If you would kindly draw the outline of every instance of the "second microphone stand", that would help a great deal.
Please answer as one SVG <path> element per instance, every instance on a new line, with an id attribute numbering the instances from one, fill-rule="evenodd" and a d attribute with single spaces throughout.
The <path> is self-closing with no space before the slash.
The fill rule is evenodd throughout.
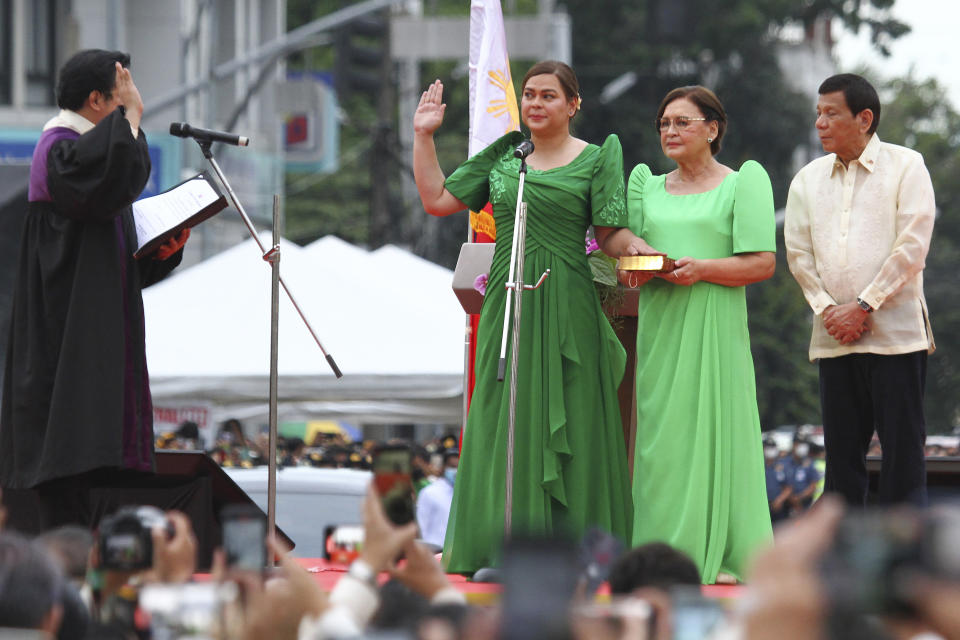
<path id="1" fill-rule="evenodd" d="M 336 377 L 341 379 L 342 373 L 331 355 L 325 349 L 309 321 L 284 281 L 279 269 L 280 256 L 279 233 L 279 198 L 274 196 L 273 221 L 273 245 L 269 250 L 264 247 L 249 217 L 216 160 L 211 148 L 213 140 L 196 138 L 199 147 L 228 193 L 235 207 L 240 214 L 249 233 L 260 249 L 263 259 L 270 264 L 272 284 L 271 291 L 271 351 L 269 405 L 268 468 L 268 492 L 267 499 L 268 531 L 275 534 L 276 492 L 276 449 L 278 425 L 278 395 L 277 391 L 278 375 L 278 328 L 279 296 L 278 285 L 282 287 L 290 301 L 323 354 Z"/>
<path id="2" fill-rule="evenodd" d="M 524 284 L 525 241 L 527 205 L 523 200 L 523 195 L 527 170 L 526 157 L 533 149 L 533 145 L 529 142 L 529 150 L 525 153 L 521 150 L 523 145 L 515 151 L 515 156 L 520 158 L 519 181 L 508 278 L 505 284 L 506 294 L 501 350 L 498 371 L 498 380 L 502 382 L 505 376 L 509 321 L 512 301 L 513 313 L 510 372 L 507 451 L 505 497 L 505 518 L 504 523 L 505 539 L 510 539 L 512 524 L 514 449 L 516 414 L 517 385 L 522 299 L 522 291 L 540 288 L 550 272 L 550 268 L 545 271 L 534 285 Z"/>

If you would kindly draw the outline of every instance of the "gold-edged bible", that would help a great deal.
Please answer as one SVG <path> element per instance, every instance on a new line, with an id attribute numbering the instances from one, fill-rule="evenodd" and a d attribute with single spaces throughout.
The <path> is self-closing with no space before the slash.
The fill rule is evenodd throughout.
<path id="1" fill-rule="evenodd" d="M 666 272 L 674 270 L 675 266 L 674 260 L 668 257 L 659 255 L 653 256 L 623 256 L 619 258 L 618 269 L 628 271 L 643 271 Z"/>

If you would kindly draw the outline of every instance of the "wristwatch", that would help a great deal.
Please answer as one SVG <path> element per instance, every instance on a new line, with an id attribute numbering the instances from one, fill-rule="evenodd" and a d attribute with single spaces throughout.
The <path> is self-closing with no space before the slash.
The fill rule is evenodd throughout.
<path id="1" fill-rule="evenodd" d="M 874 310 L 870 304 L 858 297 L 856 301 L 860 308 L 867 313 L 872 313 Z"/>
<path id="2" fill-rule="evenodd" d="M 377 575 L 373 568 L 368 563 L 363 560 L 358 558 L 352 562 L 348 569 L 347 574 L 365 584 L 376 590 L 377 588 Z"/>

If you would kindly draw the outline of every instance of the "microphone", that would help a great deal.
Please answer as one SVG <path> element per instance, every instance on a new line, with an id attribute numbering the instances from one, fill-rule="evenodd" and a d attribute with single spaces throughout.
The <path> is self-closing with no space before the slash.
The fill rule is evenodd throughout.
<path id="1" fill-rule="evenodd" d="M 528 156 L 534 152 L 534 143 L 530 140 L 523 140 L 515 149 L 514 154 L 515 158 L 524 159 Z"/>
<path id="2" fill-rule="evenodd" d="M 193 127 L 186 123 L 171 123 L 169 133 L 174 136 L 184 138 L 193 138 L 199 141 L 212 142 L 220 142 L 237 146 L 248 146 L 250 140 L 246 137 L 230 133 Z"/>

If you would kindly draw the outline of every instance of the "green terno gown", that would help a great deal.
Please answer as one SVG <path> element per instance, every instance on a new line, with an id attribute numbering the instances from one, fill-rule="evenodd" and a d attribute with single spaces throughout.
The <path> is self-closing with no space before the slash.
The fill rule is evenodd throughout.
<path id="1" fill-rule="evenodd" d="M 746 560 L 772 535 L 765 486 L 761 438 L 744 287 L 729 287 L 701 281 L 684 287 L 657 277 L 640 288 L 637 347 L 637 427 L 633 483 L 634 513 L 633 544 L 661 540 L 689 554 L 698 566 L 704 583 L 713 583 L 719 571 L 741 578 Z M 772 190 L 768 176 L 759 164 L 750 160 L 711 191 L 689 195 L 670 195 L 665 188 L 665 176 L 653 176 L 647 165 L 638 165 L 629 178 L 627 192 L 630 228 L 652 246 L 674 258 L 723 258 L 744 252 L 775 251 L 775 223 Z"/>
<path id="2" fill-rule="evenodd" d="M 584 236 L 588 225 L 627 226 L 620 140 L 611 134 L 601 148 L 591 143 L 567 166 L 544 171 L 528 170 L 524 194 L 528 207 L 524 282 L 533 283 L 548 267 L 551 271 L 542 288 L 523 293 L 514 456 L 512 527 L 514 535 L 579 535 L 594 524 L 629 542 L 632 513 L 627 465 L 616 393 L 625 366 L 625 353 L 601 309 L 585 254 Z M 520 164 L 511 153 L 523 138 L 514 131 L 462 164 L 445 182 L 447 190 L 476 211 L 491 201 L 497 231 L 496 246 L 478 329 L 475 386 L 466 427 L 443 555 L 448 571 L 465 573 L 497 564 L 503 533 L 510 369 L 504 382 L 497 382 L 505 301 Z"/>

